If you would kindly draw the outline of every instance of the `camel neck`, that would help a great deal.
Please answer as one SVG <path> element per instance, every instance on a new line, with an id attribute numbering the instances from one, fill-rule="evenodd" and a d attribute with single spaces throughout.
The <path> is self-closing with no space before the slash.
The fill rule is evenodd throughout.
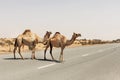
<path id="1" fill-rule="evenodd" d="M 69 41 L 68 39 L 66 43 L 67 46 L 73 44 L 73 42 L 74 42 L 76 38 L 73 36 L 72 37 Z"/>

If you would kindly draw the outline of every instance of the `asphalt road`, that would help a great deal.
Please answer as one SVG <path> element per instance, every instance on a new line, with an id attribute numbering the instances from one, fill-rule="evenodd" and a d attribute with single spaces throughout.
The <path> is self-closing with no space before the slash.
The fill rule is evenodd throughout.
<path id="1" fill-rule="evenodd" d="M 51 58 L 49 52 L 47 52 L 47 56 L 48 60 L 47 61 L 43 60 L 43 51 L 38 51 L 36 52 L 36 56 L 37 60 L 32 60 L 30 59 L 31 55 L 31 52 L 23 53 L 22 55 L 24 56 L 25 60 L 21 60 L 19 55 L 17 54 L 18 59 L 14 60 L 13 58 L 13 54 L 10 54 L 0 55 L 0 80 L 120 80 L 120 44 L 105 44 L 103 45 L 85 46 L 73 48 L 66 48 L 64 51 L 64 60 L 66 60 L 62 63 L 60 63 L 56 61 L 51 61 Z M 53 52 L 53 54 L 56 60 L 60 59 L 59 58 L 59 55 L 60 49 L 54 49 Z"/>

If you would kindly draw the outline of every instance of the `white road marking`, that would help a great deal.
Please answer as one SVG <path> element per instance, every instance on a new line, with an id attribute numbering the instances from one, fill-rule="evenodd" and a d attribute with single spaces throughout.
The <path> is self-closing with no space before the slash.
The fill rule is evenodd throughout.
<path id="1" fill-rule="evenodd" d="M 36 68 L 38 69 L 42 69 L 55 65 L 57 63 L 54 63 L 50 64 L 43 66 Z"/>
<path id="2" fill-rule="evenodd" d="M 106 50 L 99 50 L 96 52 L 101 53 L 99 52 L 104 52 Z"/>
<path id="3" fill-rule="evenodd" d="M 82 55 L 82 57 L 85 57 L 91 55 L 98 53 L 99 53 L 112 49 L 116 48 L 117 47 L 110 47 L 112 48 L 103 49 L 97 50 L 99 51 L 88 53 L 90 54 L 87 53 Z"/>
<path id="4" fill-rule="evenodd" d="M 84 57 L 90 55 L 88 54 L 83 54 L 85 55 L 81 55 Z"/>

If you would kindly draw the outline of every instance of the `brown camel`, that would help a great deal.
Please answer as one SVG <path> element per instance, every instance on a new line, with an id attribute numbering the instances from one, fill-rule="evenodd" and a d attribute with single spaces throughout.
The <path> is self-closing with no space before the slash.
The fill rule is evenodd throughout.
<path id="1" fill-rule="evenodd" d="M 65 36 L 61 35 L 60 32 L 56 32 L 52 38 L 51 38 L 47 41 L 47 45 L 44 51 L 44 58 L 46 61 L 46 52 L 49 46 L 50 46 L 50 53 L 53 61 L 54 59 L 54 58 L 52 54 L 52 48 L 55 47 L 61 47 L 61 51 L 59 59 L 61 63 L 63 60 L 63 51 L 65 47 L 70 45 L 74 42 L 77 37 L 81 36 L 81 34 L 79 34 L 73 33 L 72 38 L 69 40 L 67 40 Z"/>
<path id="2" fill-rule="evenodd" d="M 18 46 L 18 52 L 22 59 L 24 59 L 22 55 L 21 54 L 21 46 L 27 45 L 28 46 L 31 51 L 32 49 L 32 54 L 31 59 L 35 59 L 35 48 L 37 43 L 43 43 L 43 45 L 45 41 L 50 37 L 51 34 L 52 33 L 47 31 L 45 35 L 43 40 L 37 35 L 36 34 L 31 32 L 32 31 L 28 29 L 24 31 L 23 34 L 21 34 L 16 38 L 14 46 L 14 52 L 13 50 L 14 56 L 14 60 L 16 58 L 15 53 L 17 49 Z"/>

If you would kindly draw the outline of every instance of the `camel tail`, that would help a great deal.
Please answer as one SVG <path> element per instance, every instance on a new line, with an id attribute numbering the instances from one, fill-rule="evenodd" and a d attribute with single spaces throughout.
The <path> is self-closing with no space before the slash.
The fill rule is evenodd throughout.
<path id="1" fill-rule="evenodd" d="M 17 39 L 15 39 L 15 42 L 14 47 L 17 47 L 18 46 L 17 41 Z"/>

